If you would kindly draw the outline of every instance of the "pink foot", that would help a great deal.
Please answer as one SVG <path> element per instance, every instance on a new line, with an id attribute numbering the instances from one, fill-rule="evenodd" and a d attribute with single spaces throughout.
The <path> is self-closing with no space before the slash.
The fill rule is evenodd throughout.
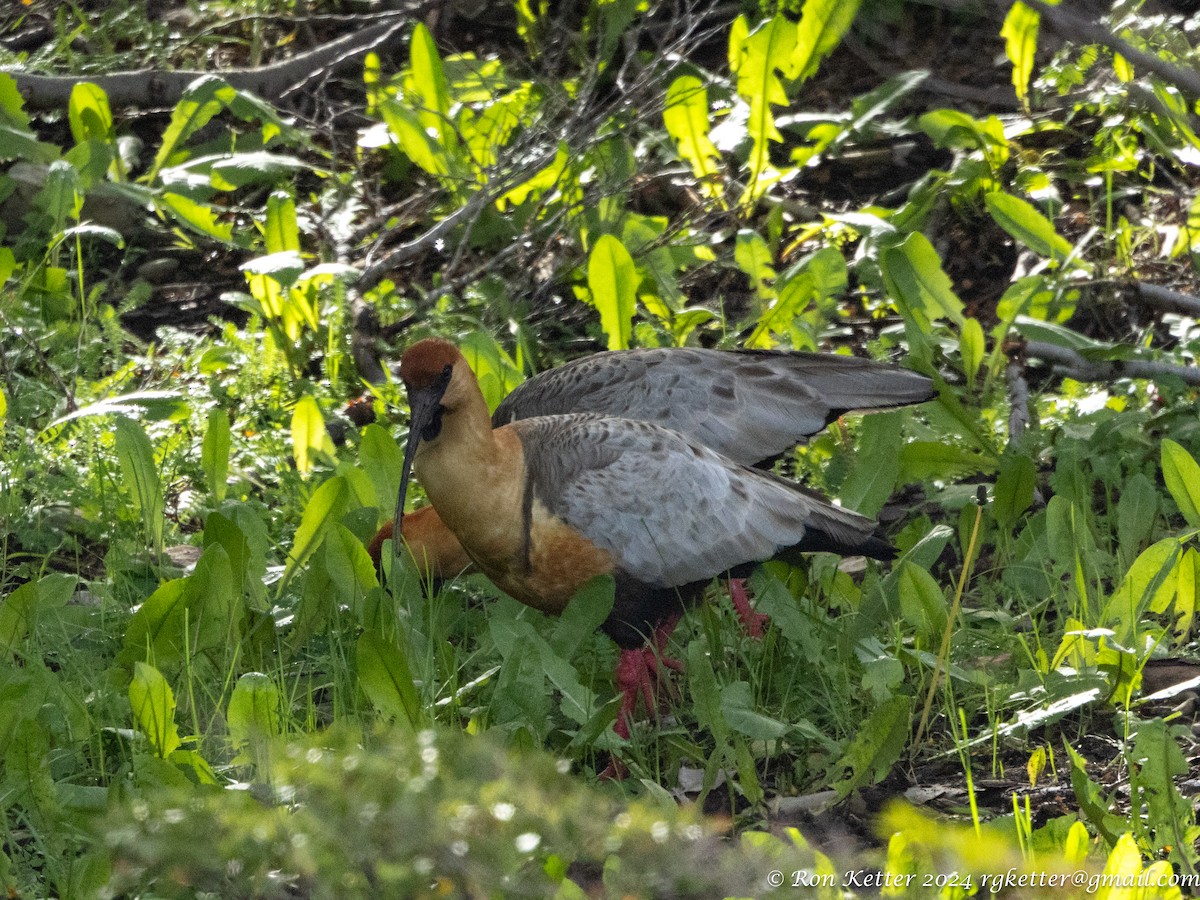
<path id="1" fill-rule="evenodd" d="M 766 625 L 771 621 L 769 616 L 755 611 L 751 608 L 745 585 L 744 579 L 729 579 L 729 585 L 731 599 L 738 617 L 746 633 L 753 638 L 760 639 L 764 636 Z"/>
<path id="2" fill-rule="evenodd" d="M 681 661 L 665 655 L 664 651 L 670 635 L 678 623 L 680 616 L 676 615 L 660 623 L 647 645 L 641 648 L 622 650 L 616 671 L 616 680 L 621 699 L 614 727 L 616 734 L 625 739 L 630 738 L 630 729 L 639 698 L 643 701 L 648 713 L 653 714 L 658 710 L 656 697 L 661 681 L 663 668 L 681 672 L 684 668 Z M 625 766 L 614 755 L 599 777 L 603 779 L 622 779 L 628 774 Z"/>

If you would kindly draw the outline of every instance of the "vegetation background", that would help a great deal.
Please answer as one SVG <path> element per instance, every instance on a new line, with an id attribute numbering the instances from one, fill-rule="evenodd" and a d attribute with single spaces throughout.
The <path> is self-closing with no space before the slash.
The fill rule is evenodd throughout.
<path id="1" fill-rule="evenodd" d="M 20 1 L 0 10 L 0 375 L 0 879 L 10 897 L 736 896 L 871 894 L 870 876 L 887 875 L 894 895 L 1171 897 L 1197 878 L 1195 616 L 1200 568 L 1200 419 L 1197 415 L 1200 228 L 1200 19 L 1188 3 L 1041 4 L 903 0 L 739 2 L 428 3 L 395 11 L 373 3 L 209 0 Z M 632 777 L 617 785 L 594 780 L 614 746 L 614 647 L 592 631 L 603 590 L 551 621 L 499 595 L 479 576 L 430 587 L 394 571 L 385 591 L 363 547 L 395 503 L 405 402 L 382 362 L 431 333 L 462 345 L 492 405 L 528 374 L 596 349 L 672 345 L 814 349 L 894 359 L 937 379 L 939 397 L 919 408 L 841 421 L 782 463 L 786 471 L 884 524 L 903 554 L 893 566 L 844 567 L 834 556 L 760 567 L 751 590 L 773 624 L 761 642 L 743 635 L 721 590 L 685 620 L 669 650 L 688 664 L 662 719 L 646 722 L 621 751 Z"/>

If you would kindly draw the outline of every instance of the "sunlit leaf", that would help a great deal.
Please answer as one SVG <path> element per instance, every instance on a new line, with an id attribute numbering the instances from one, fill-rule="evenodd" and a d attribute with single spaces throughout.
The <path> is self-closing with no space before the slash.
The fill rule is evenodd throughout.
<path id="1" fill-rule="evenodd" d="M 632 257 L 620 241 L 611 235 L 602 235 L 596 242 L 589 259 L 588 268 L 588 284 L 593 303 L 600 313 L 601 327 L 607 337 L 609 350 L 627 349 L 629 345 L 636 305 L 637 273 Z"/>
<path id="2" fill-rule="evenodd" d="M 134 674 L 128 690 L 129 700 L 138 729 L 147 737 L 157 756 L 166 759 L 181 743 L 174 719 L 176 707 L 172 690 L 163 675 L 154 667 L 137 661 L 134 665 Z"/>

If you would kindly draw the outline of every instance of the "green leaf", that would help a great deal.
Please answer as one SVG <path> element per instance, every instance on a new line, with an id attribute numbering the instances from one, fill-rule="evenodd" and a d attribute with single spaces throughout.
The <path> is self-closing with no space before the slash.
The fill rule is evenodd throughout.
<path id="1" fill-rule="evenodd" d="M 986 345 L 982 328 L 978 320 L 974 318 L 966 318 L 961 328 L 959 345 L 963 371 L 967 381 L 968 389 L 973 391 L 978 373 L 986 352 Z"/>
<path id="2" fill-rule="evenodd" d="M 280 692 L 274 681 L 264 673 L 250 672 L 241 676 L 234 688 L 227 710 L 227 720 L 231 744 L 236 754 L 233 764 L 259 763 L 263 761 L 261 752 L 249 753 L 252 749 L 257 751 L 265 748 L 267 741 L 281 734 Z"/>
<path id="3" fill-rule="evenodd" d="M 77 82 L 73 87 L 68 106 L 68 117 L 73 138 L 78 145 L 93 140 L 106 144 L 113 142 L 113 119 L 107 96 L 103 89 L 94 84 L 86 82 Z"/>
<path id="4" fill-rule="evenodd" d="M 394 505 L 399 486 L 403 454 L 389 430 L 373 422 L 362 431 L 359 447 L 359 462 L 367 474 L 374 488 L 375 496 L 375 505 L 389 514 Z"/>
<path id="5" fill-rule="evenodd" d="M 876 516 L 896 486 L 900 472 L 902 437 L 900 426 L 903 413 L 887 412 L 864 417 L 860 429 L 857 451 L 854 455 L 851 470 L 839 492 L 841 502 L 849 508 L 870 516 Z"/>
<path id="6" fill-rule="evenodd" d="M 334 476 L 318 487 L 306 506 L 299 526 L 296 531 L 292 548 L 289 554 L 287 565 L 278 590 L 279 597 L 296 570 L 306 562 L 320 544 L 329 528 L 344 515 L 349 505 L 350 497 L 349 485 L 344 477 Z"/>
<path id="7" fill-rule="evenodd" d="M 365 630 L 357 641 L 355 658 L 359 683 L 367 697 L 379 712 L 398 721 L 406 722 L 415 727 L 422 723 L 423 715 L 418 692 L 406 659 L 401 649 L 374 630 Z"/>
<path id="8" fill-rule="evenodd" d="M 160 195 L 158 202 L 160 208 L 169 214 L 186 227 L 202 235 L 230 245 L 236 245 L 234 238 L 233 223 L 218 221 L 224 214 L 207 205 L 193 200 L 180 194 L 167 191 Z"/>
<path id="9" fill-rule="evenodd" d="M 324 419 L 316 400 L 310 395 L 305 395 L 296 403 L 291 422 L 291 434 L 293 446 L 293 453 L 297 469 L 303 475 L 311 474 L 317 455 L 336 460 L 336 449 L 326 427 Z"/>
<path id="10" fill-rule="evenodd" d="M 593 302 L 600 314 L 601 327 L 608 339 L 608 350 L 625 349 L 629 347 L 636 304 L 637 274 L 635 265 L 629 253 L 621 242 L 611 235 L 602 235 L 596 242 L 589 259 L 587 279 Z"/>
<path id="11" fill-rule="evenodd" d="M 1133 559 L 1143 545 L 1150 537 L 1159 506 L 1159 493 L 1152 481 L 1144 473 L 1138 472 L 1129 478 L 1122 487 L 1117 506 L 1117 526 L 1118 544 L 1127 561 Z"/>
<path id="12" fill-rule="evenodd" d="M 940 258 L 930 241 L 920 232 L 913 232 L 903 243 L 888 249 L 881 256 L 881 266 L 891 296 L 902 304 L 902 310 L 918 311 L 931 322 L 945 317 L 961 328 L 965 320 L 962 303 L 955 293 L 950 280 L 943 270 Z"/>
<path id="13" fill-rule="evenodd" d="M 697 723 L 700 727 L 708 729 L 712 734 L 718 748 L 725 746 L 729 739 L 729 726 L 724 717 L 716 676 L 709 655 L 706 642 L 699 640 L 692 640 L 688 646 L 687 677 Z"/>
<path id="14" fill-rule="evenodd" d="M 421 106 L 417 114 L 422 126 L 426 131 L 437 135 L 439 144 L 449 153 L 456 148 L 457 140 L 453 125 L 449 118 L 450 110 L 450 98 L 442 62 L 430 30 L 424 23 L 418 22 L 413 31 L 410 48 L 411 84 Z"/>
<path id="15" fill-rule="evenodd" d="M 1164 480 L 1169 491 L 1184 518 L 1192 528 L 1200 528 L 1200 467 L 1192 456 L 1179 444 L 1169 439 L 1164 439 L 1162 443 L 1161 455 Z"/>
<path id="16" fill-rule="evenodd" d="M 927 647 L 937 641 L 945 630 L 948 606 L 944 593 L 930 573 L 907 560 L 899 562 L 899 576 L 897 584 L 901 611 L 905 619 L 924 639 Z"/>
<path id="17" fill-rule="evenodd" d="M 904 445 L 901 451 L 901 472 L 900 481 L 904 483 L 919 482 L 934 478 L 954 479 L 995 469 L 995 461 L 968 447 L 955 444 L 927 441 L 914 441 Z"/>
<path id="18" fill-rule="evenodd" d="M 243 187 L 255 185 L 275 185 L 285 183 L 295 178 L 297 173 L 309 170 L 309 164 L 297 157 L 262 150 L 258 151 L 233 153 L 213 162 L 209 172 L 211 187 L 223 192 L 231 192 Z"/>
<path id="19" fill-rule="evenodd" d="M 681 158 L 691 165 L 694 177 L 698 180 L 705 195 L 714 198 L 721 195 L 721 187 L 717 180 L 720 173 L 720 155 L 709 137 L 709 115 L 707 91 L 700 79 L 690 75 L 681 75 L 669 85 L 663 117 L 665 128 L 672 139 Z"/>
<path id="20" fill-rule="evenodd" d="M 232 90 L 225 82 L 214 76 L 203 76 L 191 84 L 173 110 L 171 120 L 163 134 L 160 147 L 148 176 L 148 181 L 153 181 L 162 167 L 171 161 L 178 148 L 226 106 L 225 99 Z"/>
<path id="21" fill-rule="evenodd" d="M 21 644 L 31 631 L 37 612 L 39 593 L 37 582 L 27 582 L 12 590 L 0 603 L 0 652 L 7 656 L 18 652 Z"/>
<path id="22" fill-rule="evenodd" d="M 275 191 L 268 197 L 266 211 L 266 226 L 264 236 L 265 247 L 268 255 L 290 253 L 298 256 L 300 252 L 300 236 L 295 201 L 288 191 Z M 298 269 L 303 269 L 303 258 L 297 258 Z M 261 274 L 271 274 L 263 269 L 254 269 Z M 296 279 L 293 277 L 287 284 Z"/>
<path id="23" fill-rule="evenodd" d="M 1036 56 L 1038 34 L 1041 14 L 1018 0 L 1013 4 L 1005 18 L 1001 32 L 1001 36 L 1005 41 L 1006 54 L 1013 66 L 1012 80 L 1018 99 L 1025 103 Z"/>
<path id="24" fill-rule="evenodd" d="M 912 719 L 909 698 L 896 696 L 878 706 L 856 731 L 855 735 L 845 753 L 830 768 L 829 781 L 839 797 L 845 797 L 856 788 L 877 783 L 886 777 L 904 749 Z"/>
<path id="25" fill-rule="evenodd" d="M 721 690 L 720 696 L 721 715 L 732 730 L 753 740 L 772 741 L 782 738 L 791 730 L 789 725 L 764 715 L 753 708 L 753 698 L 750 684 L 742 680 L 725 685 Z"/>
<path id="26" fill-rule="evenodd" d="M 602 575 L 591 579 L 580 588 L 570 600 L 556 624 L 548 644 L 555 654 L 567 660 L 572 659 L 581 644 L 603 624 L 612 610 L 615 596 L 615 584 L 611 575 Z"/>
<path id="27" fill-rule="evenodd" d="M 219 503 L 225 498 L 228 485 L 228 473 L 231 442 L 231 431 L 228 415 L 224 409 L 214 408 L 209 411 L 207 419 L 207 426 L 202 443 L 201 461 L 209 490 L 214 500 Z"/>
<path id="28" fill-rule="evenodd" d="M 445 150 L 425 129 L 417 113 L 393 98 L 388 98 L 380 104 L 379 111 L 390 132 L 395 138 L 404 154 L 416 165 L 428 173 L 441 178 L 449 177 L 451 169 L 449 158 Z"/>
<path id="29" fill-rule="evenodd" d="M 115 429 L 115 446 L 126 489 L 131 497 L 134 506 L 141 514 L 145 538 L 149 546 L 158 549 L 162 547 L 164 502 L 163 490 L 155 461 L 153 448 L 144 430 L 133 420 L 118 416 Z"/>
<path id="30" fill-rule="evenodd" d="M 1001 192 L 993 192 L 985 195 L 985 203 L 992 217 L 1006 232 L 1039 255 L 1052 258 L 1060 262 L 1066 259 L 1074 250 L 1069 241 L 1057 234 L 1052 223 L 1031 205 L 1017 197 Z"/>
<path id="31" fill-rule="evenodd" d="M 155 668 L 142 662 L 136 662 L 134 668 L 134 674 L 128 690 L 129 699 L 136 726 L 147 737 L 157 756 L 165 760 L 181 743 L 174 719 L 176 707 L 172 691 L 163 675 Z"/>
<path id="32" fill-rule="evenodd" d="M 0 124 L 6 125 L 28 131 L 31 126 L 31 121 L 28 115 L 24 110 L 24 99 L 12 75 L 6 72 L 0 72 Z"/>
<path id="33" fill-rule="evenodd" d="M 740 229 L 736 235 L 734 257 L 737 265 L 750 279 L 752 287 L 760 300 L 773 299 L 776 295 L 774 285 L 776 272 L 772 265 L 772 254 L 764 238 L 752 229 Z"/>
<path id="34" fill-rule="evenodd" d="M 820 61 L 837 47 L 856 16 L 861 0 L 806 0 L 797 29 L 796 40 L 788 76 L 801 83 L 816 73 Z"/>
<path id="35" fill-rule="evenodd" d="M 991 512 L 999 527 L 1005 531 L 1013 528 L 1023 513 L 1032 504 L 1036 479 L 1036 469 L 1032 460 L 1027 456 L 1010 452 L 1001 458 L 999 471 L 996 482 Z"/>
<path id="36" fill-rule="evenodd" d="M 769 141 L 781 142 L 782 136 L 776 127 L 771 105 L 787 105 L 788 99 L 782 82 L 775 72 L 782 72 L 789 80 L 794 74 L 793 52 L 796 44 L 797 28 L 785 17 L 778 13 L 745 38 L 738 49 L 737 92 L 750 106 L 748 133 L 753 144 L 748 164 L 749 178 L 741 203 L 745 206 L 757 201 L 781 174 L 772 170 L 769 155 Z"/>
<path id="37" fill-rule="evenodd" d="M 343 525 L 334 523 L 324 542 L 326 569 L 332 581 L 339 602 L 352 610 L 363 611 L 363 599 L 370 590 L 379 585 L 373 563 L 361 541 Z"/>

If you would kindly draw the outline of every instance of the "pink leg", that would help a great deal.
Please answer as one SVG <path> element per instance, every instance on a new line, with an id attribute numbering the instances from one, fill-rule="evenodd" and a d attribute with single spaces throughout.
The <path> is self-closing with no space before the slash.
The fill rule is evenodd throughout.
<path id="1" fill-rule="evenodd" d="M 683 663 L 663 654 L 670 635 L 679 622 L 680 615 L 676 614 L 660 624 L 645 646 L 641 648 L 622 650 L 616 671 L 616 681 L 621 700 L 613 730 L 621 737 L 628 739 L 639 696 L 650 714 L 656 713 L 656 695 L 663 667 L 676 671 L 683 671 Z M 601 779 L 621 779 L 627 774 L 625 768 L 617 758 L 613 757 L 604 771 L 599 774 Z"/>
<path id="2" fill-rule="evenodd" d="M 766 626 L 770 621 L 770 616 L 754 611 L 750 605 L 744 579 L 729 579 L 729 585 L 731 599 L 738 617 L 746 633 L 753 638 L 760 639 L 764 636 Z"/>

